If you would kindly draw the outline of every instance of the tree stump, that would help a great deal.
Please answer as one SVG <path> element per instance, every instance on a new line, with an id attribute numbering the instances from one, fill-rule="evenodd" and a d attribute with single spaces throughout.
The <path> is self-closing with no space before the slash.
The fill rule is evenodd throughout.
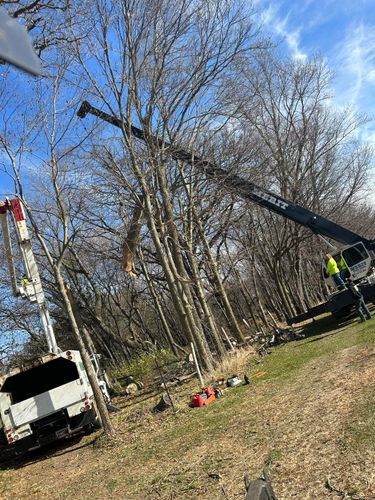
<path id="1" fill-rule="evenodd" d="M 154 407 L 152 411 L 155 412 L 162 412 L 169 408 L 173 407 L 173 401 L 171 397 L 165 392 L 162 396 L 160 400 L 156 406 Z"/>
<path id="2" fill-rule="evenodd" d="M 138 388 L 137 384 L 134 381 L 126 386 L 125 391 L 127 395 L 133 395 L 137 393 L 139 389 Z"/>

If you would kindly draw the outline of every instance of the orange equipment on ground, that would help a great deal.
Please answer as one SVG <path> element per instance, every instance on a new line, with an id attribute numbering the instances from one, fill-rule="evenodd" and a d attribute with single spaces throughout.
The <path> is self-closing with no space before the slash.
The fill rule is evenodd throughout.
<path id="1" fill-rule="evenodd" d="M 207 388 L 203 388 L 202 392 L 194 395 L 192 398 L 192 406 L 195 407 L 199 407 L 206 406 L 213 402 L 215 399 L 215 393 L 212 387 L 205 387 Z"/>

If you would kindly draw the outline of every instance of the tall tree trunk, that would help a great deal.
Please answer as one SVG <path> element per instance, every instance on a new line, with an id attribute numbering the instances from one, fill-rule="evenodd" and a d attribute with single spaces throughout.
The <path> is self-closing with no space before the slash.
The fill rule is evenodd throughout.
<path id="1" fill-rule="evenodd" d="M 163 328 L 165 334 L 169 344 L 175 356 L 178 356 L 178 349 L 179 347 L 175 341 L 173 337 L 163 310 L 162 306 L 160 302 L 154 286 L 150 277 L 148 273 L 147 267 L 144 261 L 142 252 L 140 251 L 141 260 L 141 264 L 142 270 L 152 297 L 156 308 L 158 312 L 159 318 L 162 324 Z"/>
<path id="2" fill-rule="evenodd" d="M 69 299 L 68 292 L 59 268 L 55 267 L 54 269 L 56 281 L 64 303 L 75 339 L 76 339 L 85 369 L 87 373 L 89 381 L 93 390 L 94 395 L 99 414 L 103 427 L 104 431 L 109 438 L 113 438 L 115 434 L 115 431 L 109 416 L 108 410 L 105 403 L 102 392 L 99 386 L 97 378 L 87 349 L 80 332 L 78 326 L 74 313 L 72 305 Z"/>
<path id="3" fill-rule="evenodd" d="M 193 210 L 194 218 L 198 228 L 200 237 L 203 245 L 204 251 L 212 272 L 212 276 L 224 308 L 228 319 L 229 319 L 231 331 L 235 337 L 237 341 L 241 342 L 241 343 L 245 341 L 243 334 L 234 313 L 221 279 L 217 265 L 213 257 L 206 237 L 201 222 L 194 209 Z"/>
<path id="4" fill-rule="evenodd" d="M 184 290 L 180 283 L 181 278 L 176 271 L 173 260 L 168 250 L 168 241 L 166 247 L 166 252 L 164 252 L 164 246 L 161 240 L 158 227 L 157 228 L 153 212 L 150 197 L 146 186 L 144 186 L 145 214 L 146 212 L 148 226 L 154 243 L 160 264 L 163 269 L 170 292 L 171 298 L 182 328 L 186 335 L 189 341 L 195 345 L 199 359 L 203 367 L 209 370 L 213 370 L 213 361 L 212 356 L 207 346 L 204 342 L 202 334 L 197 329 L 191 311 L 191 302 L 189 303 Z M 159 220 L 159 225 L 163 223 Z"/>

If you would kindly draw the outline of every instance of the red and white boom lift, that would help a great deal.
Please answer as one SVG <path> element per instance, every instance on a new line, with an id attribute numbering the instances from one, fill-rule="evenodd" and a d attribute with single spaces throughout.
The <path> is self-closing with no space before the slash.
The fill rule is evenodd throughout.
<path id="1" fill-rule="evenodd" d="M 41 322 L 47 342 L 49 353 L 57 354 L 61 351 L 57 345 L 43 288 L 34 255 L 32 249 L 32 245 L 28 229 L 26 223 L 26 218 L 22 204 L 19 199 L 8 199 L 5 201 L 0 201 L 0 217 L 4 244 L 13 293 L 15 297 L 19 296 L 38 304 Z M 24 276 L 18 282 L 15 268 L 13 250 L 11 240 L 11 235 L 9 225 L 9 215 L 13 221 L 16 233 L 17 241 L 24 270 Z"/>
<path id="2" fill-rule="evenodd" d="M 97 410 L 92 388 L 82 362 L 81 354 L 76 350 L 61 351 L 57 344 L 45 296 L 33 251 L 22 202 L 16 198 L 0 201 L 0 217 L 3 240 L 13 293 L 16 297 L 20 297 L 38 305 L 41 322 L 48 345 L 48 353 L 44 355 L 22 363 L 5 374 L 0 374 L 0 444 L 21 451 L 32 450 L 50 442 L 83 431 L 89 431 L 98 425 Z M 19 250 L 16 258 L 21 258 L 23 269 L 22 279 L 18 279 L 12 245 L 13 233 Z M 98 377 L 99 366 L 95 357 L 94 363 Z M 11 231 L 9 222 L 13 223 L 15 231 Z M 104 394 L 103 385 L 104 381 L 98 380 Z"/>

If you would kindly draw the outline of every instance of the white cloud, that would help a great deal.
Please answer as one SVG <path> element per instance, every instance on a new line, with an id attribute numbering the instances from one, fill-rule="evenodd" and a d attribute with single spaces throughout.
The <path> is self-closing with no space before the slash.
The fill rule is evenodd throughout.
<path id="1" fill-rule="evenodd" d="M 367 131 L 367 129 L 363 134 L 362 136 L 364 141 L 370 144 L 375 148 L 375 130 L 371 130 Z"/>
<path id="2" fill-rule="evenodd" d="M 364 25 L 363 22 L 350 26 L 343 41 L 336 47 L 337 53 L 337 57 L 335 63 L 337 67 L 337 84 L 339 91 L 337 98 L 340 101 L 346 102 L 356 107 L 367 98 L 373 98 L 373 89 L 371 89 L 375 82 L 375 34 L 373 29 Z"/>
<path id="3" fill-rule="evenodd" d="M 373 84 L 375 84 L 375 69 L 374 69 L 367 71 L 367 81 Z"/>
<path id="4" fill-rule="evenodd" d="M 271 2 L 266 9 L 261 10 L 260 15 L 261 22 L 266 28 L 282 38 L 285 42 L 291 54 L 294 59 L 303 61 L 307 59 L 307 54 L 303 52 L 300 46 L 300 37 L 301 29 L 292 29 L 289 24 L 290 10 L 286 15 L 282 16 L 279 13 L 280 5 Z M 255 2 L 259 7 L 262 2 Z"/>
<path id="5" fill-rule="evenodd" d="M 293 58 L 298 60 L 305 61 L 307 58 L 307 54 L 301 51 L 299 47 L 300 41 L 300 30 L 296 31 L 286 32 L 283 33 L 282 30 L 280 33 L 284 35 L 289 48 L 291 50 L 292 56 Z"/>

